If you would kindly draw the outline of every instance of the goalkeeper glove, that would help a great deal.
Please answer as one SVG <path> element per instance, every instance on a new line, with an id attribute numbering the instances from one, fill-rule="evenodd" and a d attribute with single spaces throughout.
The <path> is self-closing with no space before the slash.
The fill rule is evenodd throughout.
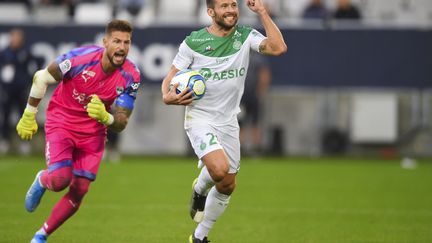
<path id="1" fill-rule="evenodd" d="M 93 95 L 91 100 L 88 104 L 86 110 L 89 116 L 92 118 L 105 125 L 110 125 L 113 123 L 114 119 L 112 115 L 106 111 L 104 103 L 101 101 L 97 95 Z"/>
<path id="2" fill-rule="evenodd" d="M 38 128 L 35 117 L 36 116 L 36 112 L 32 112 L 27 109 L 25 109 L 23 114 L 16 127 L 17 132 L 20 138 L 27 141 L 31 140 L 33 135 L 37 132 Z"/>

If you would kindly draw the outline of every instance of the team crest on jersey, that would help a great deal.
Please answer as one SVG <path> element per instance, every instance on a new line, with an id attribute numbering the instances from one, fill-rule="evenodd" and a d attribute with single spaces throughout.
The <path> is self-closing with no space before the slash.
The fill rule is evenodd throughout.
<path id="1" fill-rule="evenodd" d="M 238 50 L 240 49 L 242 45 L 241 41 L 237 40 L 235 40 L 233 44 L 233 49 Z"/>
<path id="2" fill-rule="evenodd" d="M 137 91 L 140 85 L 140 83 L 135 83 L 131 84 L 131 86 L 133 90 L 133 91 Z"/>
<path id="3" fill-rule="evenodd" d="M 81 76 L 84 80 L 85 84 L 90 78 L 93 78 L 96 74 L 95 72 L 87 70 L 84 70 L 81 75 Z"/>
<path id="4" fill-rule="evenodd" d="M 119 95 L 123 93 L 124 89 L 123 87 L 119 86 L 118 87 L 117 85 L 116 90 L 117 95 Z"/>

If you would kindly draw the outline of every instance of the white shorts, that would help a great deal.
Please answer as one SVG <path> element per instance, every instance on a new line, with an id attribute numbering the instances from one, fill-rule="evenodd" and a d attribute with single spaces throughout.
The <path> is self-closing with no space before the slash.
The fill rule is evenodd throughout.
<path id="1" fill-rule="evenodd" d="M 240 152 L 239 129 L 238 122 L 234 122 L 231 124 L 220 126 L 215 126 L 207 124 L 197 124 L 191 125 L 186 129 L 185 129 L 195 153 L 200 160 L 205 155 L 215 150 L 219 149 L 223 149 L 227 155 L 229 160 L 229 173 L 237 173 L 240 168 Z"/>

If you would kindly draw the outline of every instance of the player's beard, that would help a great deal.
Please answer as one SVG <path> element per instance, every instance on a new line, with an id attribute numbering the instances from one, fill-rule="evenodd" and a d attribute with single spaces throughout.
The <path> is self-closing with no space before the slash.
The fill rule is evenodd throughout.
<path id="1" fill-rule="evenodd" d="M 108 56 L 108 60 L 109 58 L 110 63 L 113 67 L 117 68 L 121 67 L 124 63 L 126 59 L 126 55 L 124 55 L 122 62 L 118 64 L 114 62 L 114 57 L 116 53 L 114 53 L 110 56 L 109 54 Z"/>
<path id="2" fill-rule="evenodd" d="M 218 26 L 227 31 L 231 30 L 237 23 L 238 21 L 238 15 L 236 14 L 226 14 L 225 16 L 223 15 L 215 15 L 215 22 Z M 225 22 L 225 17 L 227 17 L 228 16 L 233 16 L 234 20 L 235 21 L 231 24 Z"/>

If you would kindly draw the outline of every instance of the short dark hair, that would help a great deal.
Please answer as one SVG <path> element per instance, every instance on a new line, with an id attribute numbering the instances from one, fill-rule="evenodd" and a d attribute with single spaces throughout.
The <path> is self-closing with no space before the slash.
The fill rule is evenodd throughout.
<path id="1" fill-rule="evenodd" d="M 116 31 L 118 31 L 132 33 L 133 29 L 132 25 L 128 21 L 124 20 L 121 20 L 115 19 L 108 23 L 107 27 L 106 25 L 105 33 L 109 35 L 113 32 Z"/>
<path id="2" fill-rule="evenodd" d="M 214 0 L 206 0 L 207 8 L 214 8 L 215 5 Z"/>

